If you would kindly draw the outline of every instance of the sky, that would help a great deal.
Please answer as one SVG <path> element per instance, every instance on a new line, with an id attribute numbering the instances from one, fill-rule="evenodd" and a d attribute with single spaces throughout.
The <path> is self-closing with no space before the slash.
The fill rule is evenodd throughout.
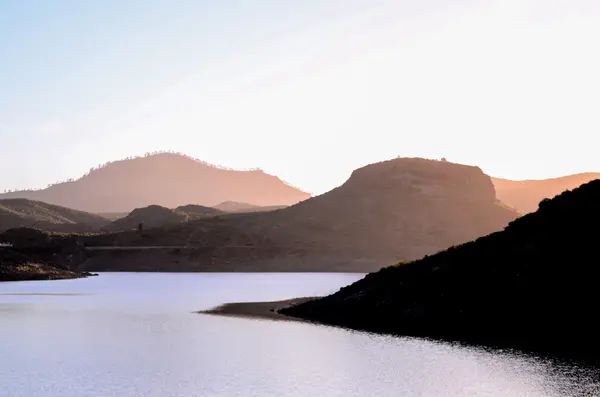
<path id="1" fill-rule="evenodd" d="M 596 0 L 258 0 L 106 0 L 100 1 L 56 0 L 0 0 L 0 190 L 44 187 L 50 183 L 78 177 L 100 163 L 159 150 L 177 150 L 211 163 L 237 169 L 259 168 L 316 195 L 343 183 L 355 167 L 396 157 L 446 158 L 453 162 L 476 165 L 489 175 L 514 179 L 537 179 L 600 170 L 598 147 L 600 132 L 600 3 Z"/>

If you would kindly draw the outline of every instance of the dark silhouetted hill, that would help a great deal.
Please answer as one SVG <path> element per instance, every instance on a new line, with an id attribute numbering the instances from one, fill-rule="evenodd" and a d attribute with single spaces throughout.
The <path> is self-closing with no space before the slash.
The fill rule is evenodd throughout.
<path id="1" fill-rule="evenodd" d="M 49 204 L 42 202 L 23 199 L 2 199 L 0 202 L 0 231 L 20 227 L 33 227 L 46 230 L 69 232 L 82 232 L 98 230 L 103 226 L 109 223 L 109 220 L 98 215 L 59 206 Z"/>
<path id="2" fill-rule="evenodd" d="M 597 250 L 600 233 L 600 181 L 594 181 L 549 200 L 542 201 L 537 212 L 526 215 L 510 223 L 506 229 L 413 262 L 387 267 L 327 297 L 282 310 L 284 314 L 363 330 L 437 338 L 504 347 L 512 347 L 557 355 L 589 356 L 596 359 L 600 358 L 600 327 L 596 315 L 600 301 L 597 284 L 600 277 Z"/>
<path id="3" fill-rule="evenodd" d="M 79 272 L 73 269 L 78 266 L 85 257 L 80 243 L 73 238 L 63 236 L 55 239 L 47 232 L 26 228 L 15 228 L 0 233 L 0 242 L 12 242 L 14 246 L 0 246 L 0 281 L 47 280 L 87 277 L 92 274 L 85 272 Z"/>
<path id="4" fill-rule="evenodd" d="M 261 212 L 270 211 L 280 209 L 288 207 L 284 205 L 280 206 L 259 206 L 246 203 L 242 203 L 230 201 L 226 201 L 213 207 L 225 212 L 234 213 L 238 213 Z"/>
<path id="5" fill-rule="evenodd" d="M 168 153 L 159 153 L 143 157 L 112 162 L 91 171 L 79 179 L 53 185 L 43 190 L 31 191 L 20 191 L 1 194 L 0 198 L 26 198 L 95 213 L 116 212 L 129 212 L 136 208 L 157 205 L 172 208 L 191 203 L 208 206 L 213 206 L 224 201 L 232 201 L 245 202 L 260 206 L 289 205 L 307 199 L 310 195 L 285 183 L 275 176 L 267 174 L 261 170 L 239 171 L 220 168 L 180 154 Z"/>
<path id="6" fill-rule="evenodd" d="M 140 223 L 142 224 L 144 229 L 172 225 L 222 214 L 223 212 L 214 208 L 197 205 L 187 205 L 178 207 L 175 209 L 171 209 L 157 205 L 150 206 L 136 209 L 126 216 L 111 223 L 103 228 L 104 231 L 123 231 L 137 229 Z"/>
<path id="7" fill-rule="evenodd" d="M 491 180 L 479 168 L 439 161 L 406 158 L 392 160 L 370 165 L 354 171 L 347 182 L 332 191 L 283 209 L 267 212 L 222 215 L 162 228 L 148 230 L 142 234 L 133 232 L 91 237 L 86 243 L 91 245 L 158 246 L 186 247 L 161 254 L 157 251 L 112 257 L 108 255 L 89 262 L 89 269 L 101 270 L 244 271 L 371 271 L 400 260 L 415 259 L 501 229 L 518 215 L 497 201 Z"/>
<path id="8" fill-rule="evenodd" d="M 496 191 L 497 196 L 499 200 L 523 213 L 528 213 L 536 211 L 538 207 L 538 203 L 545 198 L 552 198 L 566 190 L 570 190 L 590 181 L 600 178 L 600 173 L 583 173 L 556 178 L 539 180 L 530 180 L 516 181 L 498 178 L 492 178 Z"/>
<path id="9" fill-rule="evenodd" d="M 43 263 L 39 263 L 20 253 L 9 248 L 0 247 L 0 282 L 7 281 L 45 280 L 67 279 L 87 277 L 90 273 L 84 273 L 62 269 L 47 265 Z"/>

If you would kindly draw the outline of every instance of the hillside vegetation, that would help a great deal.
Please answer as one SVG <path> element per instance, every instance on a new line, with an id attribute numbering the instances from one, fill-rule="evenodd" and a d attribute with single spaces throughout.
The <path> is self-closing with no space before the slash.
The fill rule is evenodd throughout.
<path id="1" fill-rule="evenodd" d="M 0 202 L 0 231 L 20 227 L 33 227 L 46 230 L 70 232 L 82 232 L 98 230 L 103 226 L 109 223 L 109 220 L 98 215 L 59 206 L 49 204 L 42 202 L 24 199 L 2 199 Z"/>
<path id="2" fill-rule="evenodd" d="M 538 210 L 538 203 L 545 198 L 552 198 L 566 190 L 570 190 L 590 181 L 600 178 L 600 173 L 583 173 L 556 178 L 540 180 L 530 180 L 516 181 L 497 178 L 492 178 L 498 199 L 516 209 L 522 213 L 529 213 Z"/>
<path id="3" fill-rule="evenodd" d="M 497 201 L 491 180 L 479 168 L 431 160 L 404 158 L 373 164 L 354 171 L 348 181 L 334 190 L 286 208 L 268 212 L 220 215 L 176 225 L 136 232 L 128 232 L 88 237 L 86 245 L 164 246 L 185 247 L 167 252 L 143 252 L 98 256 L 87 263 L 90 269 L 98 270 L 231 271 L 371 271 L 400 260 L 415 259 L 501 229 L 518 216 Z"/>
<path id="4" fill-rule="evenodd" d="M 104 231 L 123 231 L 135 229 L 141 224 L 143 228 L 152 228 L 178 224 L 207 217 L 223 214 L 224 212 L 214 208 L 197 205 L 186 205 L 171 209 L 156 205 L 136 209 L 126 216 L 111 223 L 103 228 Z"/>
<path id="5" fill-rule="evenodd" d="M 510 223 L 506 229 L 413 262 L 387 267 L 327 297 L 281 310 L 284 314 L 363 330 L 430 337 L 507 347 L 513 347 L 547 353 L 599 359 L 600 355 L 600 325 L 595 316 L 599 302 L 597 284 L 600 274 L 596 249 L 600 234 L 596 226 L 600 223 L 600 181 L 593 181 L 571 191 L 565 192 L 553 199 L 541 201 L 537 212 L 526 215 Z"/>
<path id="6" fill-rule="evenodd" d="M 254 205 L 265 206 L 294 204 L 310 197 L 309 194 L 287 184 L 275 176 L 267 174 L 261 170 L 239 171 L 217 167 L 181 154 L 171 153 L 158 153 L 141 157 L 112 162 L 91 170 L 81 178 L 53 185 L 43 190 L 27 191 L 19 191 L 0 194 L 0 198 L 25 198 L 95 213 L 127 212 L 151 205 L 157 205 L 172 208 L 192 203 L 207 206 L 213 206 L 226 201 L 246 202 Z"/>

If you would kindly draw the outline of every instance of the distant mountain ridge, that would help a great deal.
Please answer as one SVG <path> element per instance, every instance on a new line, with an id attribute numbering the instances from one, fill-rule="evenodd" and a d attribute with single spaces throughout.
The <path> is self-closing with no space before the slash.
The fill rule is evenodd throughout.
<path id="1" fill-rule="evenodd" d="M 94 231 L 109 223 L 109 220 L 98 215 L 37 201 L 22 199 L 0 199 L 0 231 L 21 227 L 33 227 L 45 230 L 53 231 L 72 232 L 83 232 Z"/>
<path id="2" fill-rule="evenodd" d="M 129 232 L 92 237 L 85 244 L 104 246 L 116 245 L 139 246 L 185 246 L 189 250 L 167 254 L 137 252 L 128 256 L 97 258 L 87 264 L 89 270 L 122 270 L 203 271 L 369 271 L 399 260 L 415 259 L 501 229 L 518 216 L 517 212 L 507 208 L 497 200 L 492 182 L 479 168 L 440 161 L 410 158 L 401 158 L 374 164 L 355 170 L 345 183 L 331 191 L 286 208 L 267 212 L 231 214 L 192 221 L 179 225 L 146 230 L 144 234 Z"/>
<path id="3" fill-rule="evenodd" d="M 291 205 L 307 199 L 310 195 L 261 170 L 238 171 L 217 167 L 181 154 L 165 152 L 135 158 L 111 162 L 91 171 L 77 180 L 71 180 L 50 186 L 46 189 L 11 192 L 0 194 L 0 198 L 25 198 L 94 213 L 108 213 L 129 212 L 136 208 L 158 205 L 170 208 L 191 204 L 213 206 L 226 201 L 242 202 L 260 206 Z"/>
<path id="4" fill-rule="evenodd" d="M 288 206 L 283 205 L 279 206 L 261 206 L 231 201 L 227 201 L 219 204 L 213 207 L 222 211 L 233 213 L 239 213 L 246 212 L 244 213 L 253 212 L 259 212 L 270 211 L 287 207 Z"/>
<path id="5" fill-rule="evenodd" d="M 538 208 L 538 203 L 544 199 L 553 197 L 567 190 L 571 190 L 591 181 L 596 179 L 600 179 L 600 173 L 593 173 L 589 172 L 548 179 L 536 180 L 522 180 L 518 181 L 492 177 L 498 199 L 523 213 L 535 212 Z"/>

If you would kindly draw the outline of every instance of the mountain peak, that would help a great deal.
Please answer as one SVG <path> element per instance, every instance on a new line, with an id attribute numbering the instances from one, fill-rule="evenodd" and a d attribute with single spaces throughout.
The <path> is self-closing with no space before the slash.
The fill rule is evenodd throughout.
<path id="1" fill-rule="evenodd" d="M 237 170 L 216 166 L 180 153 L 164 152 L 156 152 L 140 157 L 134 157 L 106 163 L 92 169 L 80 178 L 52 185 L 45 189 L 30 191 L 20 191 L 1 194 L 0 198 L 25 198 L 90 212 L 126 212 L 151 205 L 158 205 L 168 208 L 175 208 L 182 205 L 193 204 L 213 206 L 226 201 L 242 202 L 260 206 L 291 205 L 311 197 L 307 193 L 282 181 L 277 177 L 258 169 L 246 170 Z"/>

